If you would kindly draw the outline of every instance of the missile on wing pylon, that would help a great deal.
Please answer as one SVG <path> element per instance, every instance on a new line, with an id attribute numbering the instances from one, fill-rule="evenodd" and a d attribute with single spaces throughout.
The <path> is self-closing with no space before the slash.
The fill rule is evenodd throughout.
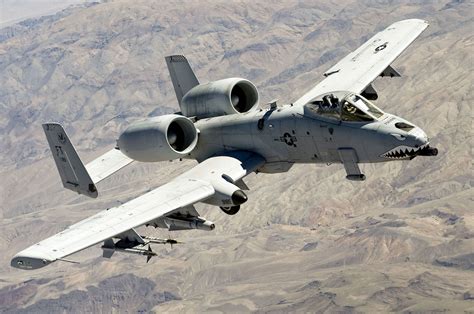
<path id="1" fill-rule="evenodd" d="M 116 243 L 114 243 L 112 239 L 108 239 L 104 241 L 104 245 L 101 247 L 103 250 L 103 257 L 110 258 L 116 252 L 122 252 L 131 254 L 142 255 L 147 256 L 147 264 L 152 257 L 158 255 L 154 252 L 153 252 L 150 245 L 148 245 L 148 249 L 144 249 L 142 245 L 135 245 L 137 244 L 126 241 L 121 240 Z"/>
<path id="2" fill-rule="evenodd" d="M 172 248 L 173 244 L 183 244 L 184 242 L 179 241 L 175 239 L 169 238 L 165 239 L 153 237 L 145 236 L 141 235 L 142 238 L 150 243 L 163 244 L 170 244 Z"/>

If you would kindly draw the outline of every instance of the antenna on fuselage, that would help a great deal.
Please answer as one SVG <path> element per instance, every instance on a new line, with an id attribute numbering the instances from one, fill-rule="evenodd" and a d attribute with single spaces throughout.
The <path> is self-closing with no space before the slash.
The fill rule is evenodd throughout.
<path id="1" fill-rule="evenodd" d="M 280 99 L 274 99 L 272 100 L 266 104 L 266 105 L 270 107 L 270 110 L 276 110 L 278 106 L 277 105 L 277 101 Z"/>

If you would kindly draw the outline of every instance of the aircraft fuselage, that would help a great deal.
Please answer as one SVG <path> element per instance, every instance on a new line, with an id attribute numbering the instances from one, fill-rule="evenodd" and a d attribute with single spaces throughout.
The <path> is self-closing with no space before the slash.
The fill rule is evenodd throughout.
<path id="1" fill-rule="evenodd" d="M 357 156 L 357 163 L 368 163 L 389 161 L 395 159 L 382 156 L 386 152 L 398 146 L 402 145 L 416 149 L 426 145 L 428 141 L 423 131 L 416 126 L 412 134 L 396 129 L 393 125 L 398 121 L 406 121 L 393 115 L 385 113 L 380 121 L 366 122 L 355 122 L 333 121 L 312 115 L 302 106 L 295 106 L 287 105 L 272 109 L 264 109 L 246 113 L 238 116 L 231 115 L 208 118 L 197 121 L 196 126 L 199 130 L 199 141 L 191 156 L 199 160 L 203 160 L 213 155 L 232 150 L 245 150 L 257 153 L 266 159 L 269 172 L 276 172 L 285 171 L 285 165 L 289 167 L 295 163 L 328 163 L 341 162 L 339 149 L 353 149 Z M 397 138 L 392 134 L 403 134 L 404 140 Z"/>

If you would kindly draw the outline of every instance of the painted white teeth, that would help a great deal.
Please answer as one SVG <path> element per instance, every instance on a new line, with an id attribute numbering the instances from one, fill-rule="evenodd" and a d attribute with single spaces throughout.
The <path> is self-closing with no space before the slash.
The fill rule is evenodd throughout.
<path id="1" fill-rule="evenodd" d="M 381 157 L 383 157 L 393 159 L 404 159 L 409 158 L 414 156 L 421 150 L 430 145 L 427 143 L 417 148 L 415 147 L 403 146 L 399 146 L 381 155 Z"/>

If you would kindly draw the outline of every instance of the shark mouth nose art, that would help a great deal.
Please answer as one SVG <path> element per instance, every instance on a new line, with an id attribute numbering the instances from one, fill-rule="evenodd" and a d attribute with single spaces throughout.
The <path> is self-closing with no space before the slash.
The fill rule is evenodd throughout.
<path id="1" fill-rule="evenodd" d="M 419 147 L 413 147 L 401 145 L 394 148 L 381 155 L 381 157 L 392 159 L 412 159 L 417 156 L 435 156 L 438 154 L 438 150 L 435 148 L 431 148 L 428 143 Z"/>

